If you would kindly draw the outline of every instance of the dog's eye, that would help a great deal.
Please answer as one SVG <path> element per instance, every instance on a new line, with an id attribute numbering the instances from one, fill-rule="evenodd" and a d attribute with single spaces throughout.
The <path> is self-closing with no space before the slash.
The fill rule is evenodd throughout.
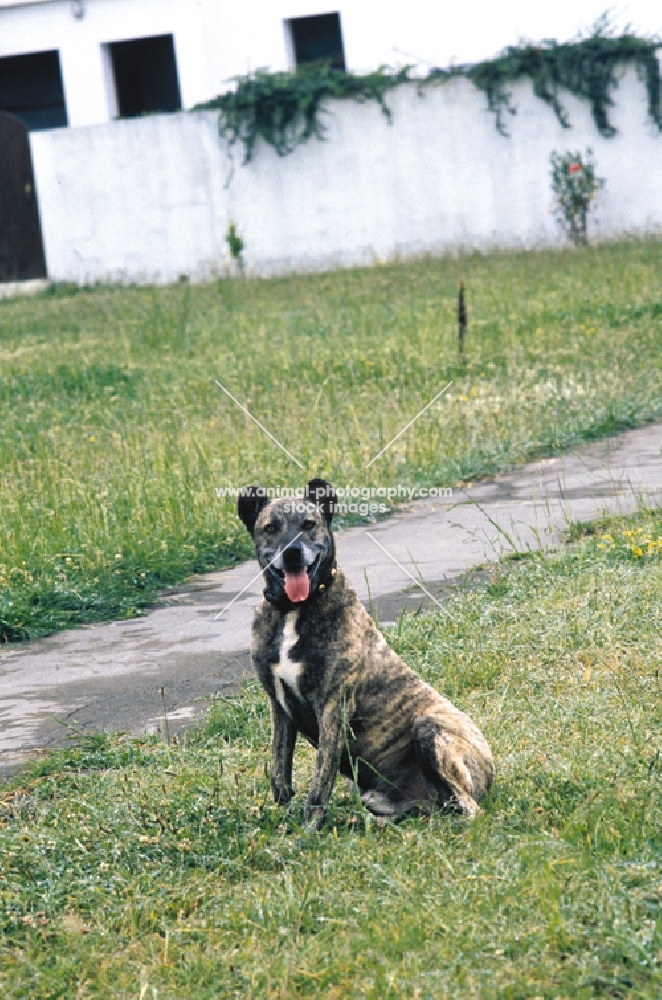
<path id="1" fill-rule="evenodd" d="M 302 530 L 310 530 L 316 526 L 316 522 L 312 519 L 305 519 L 302 525 Z"/>
<path id="2" fill-rule="evenodd" d="M 264 528 L 265 532 L 272 534 L 276 532 L 277 530 L 277 526 L 273 523 L 269 523 Z"/>

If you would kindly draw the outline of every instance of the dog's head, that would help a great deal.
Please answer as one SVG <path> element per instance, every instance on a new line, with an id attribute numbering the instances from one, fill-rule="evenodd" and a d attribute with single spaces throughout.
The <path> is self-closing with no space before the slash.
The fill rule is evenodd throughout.
<path id="1" fill-rule="evenodd" d="M 308 483 L 303 496 L 278 498 L 270 501 L 264 488 L 253 486 L 242 490 L 238 503 L 239 516 L 252 536 L 258 561 L 264 573 L 266 584 L 264 597 L 273 604 L 288 607 L 303 603 L 326 586 L 334 571 L 335 548 L 330 526 L 335 508 L 336 496 L 332 486 L 324 480 L 314 479 Z"/>

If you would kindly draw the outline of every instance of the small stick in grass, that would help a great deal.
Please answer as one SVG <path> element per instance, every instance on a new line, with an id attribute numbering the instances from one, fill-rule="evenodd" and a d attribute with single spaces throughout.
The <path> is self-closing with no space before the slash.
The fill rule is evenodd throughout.
<path id="1" fill-rule="evenodd" d="M 463 356 L 464 350 L 464 340 L 467 328 L 467 313 L 464 283 L 462 277 L 460 277 L 458 296 L 458 344 L 459 354 Z"/>

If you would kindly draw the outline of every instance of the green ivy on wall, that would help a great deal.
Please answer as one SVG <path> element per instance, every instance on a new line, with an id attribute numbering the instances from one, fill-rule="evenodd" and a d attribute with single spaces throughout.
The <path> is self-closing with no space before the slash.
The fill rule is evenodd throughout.
<path id="1" fill-rule="evenodd" d="M 656 55 L 656 42 L 627 33 L 615 38 L 609 32 L 607 21 L 602 19 L 589 37 L 578 41 L 559 44 L 553 41 L 507 48 L 499 58 L 479 63 L 469 68 L 466 74 L 476 87 L 485 93 L 491 110 L 495 113 L 499 131 L 505 134 L 504 111 L 512 111 L 507 86 L 524 78 L 532 80 L 534 95 L 551 106 L 563 128 L 570 128 L 568 115 L 559 98 L 559 92 L 562 88 L 589 102 L 595 124 L 601 136 L 612 137 L 616 131 L 609 119 L 609 109 L 614 103 L 612 95 L 619 83 L 619 68 L 634 64 L 646 83 L 649 115 L 662 130 L 662 115 L 660 69 Z"/>
<path id="2" fill-rule="evenodd" d="M 550 106 L 564 128 L 570 128 L 569 116 L 560 99 L 560 90 L 566 90 L 589 103 L 596 126 L 601 136 L 612 137 L 616 131 L 608 116 L 623 66 L 634 65 L 646 84 L 649 116 L 662 131 L 662 90 L 660 68 L 656 55 L 657 41 L 639 37 L 627 32 L 617 36 L 611 32 L 607 16 L 603 16 L 588 37 L 567 43 L 551 41 L 509 47 L 497 58 L 466 67 L 432 70 L 425 79 L 416 81 L 420 89 L 461 76 L 467 78 L 486 95 L 488 106 L 495 115 L 497 131 L 506 136 L 505 114 L 515 114 L 508 86 L 526 78 L 532 81 L 534 94 Z M 244 145 L 244 163 L 251 161 L 259 137 L 273 148 L 283 157 L 313 137 L 323 139 L 326 131 L 321 117 L 324 103 L 330 99 L 375 100 L 389 121 L 392 116 L 385 99 L 387 91 L 411 81 L 410 66 L 394 73 L 382 68 L 367 75 L 353 75 L 325 64 L 310 64 L 291 72 L 272 73 L 262 70 L 236 79 L 236 89 L 198 106 L 194 110 L 219 109 L 219 132 L 232 146 L 239 141 Z"/>
<path id="3" fill-rule="evenodd" d="M 392 74 L 382 69 L 366 75 L 353 75 L 324 64 L 309 64 L 291 72 L 272 73 L 262 70 L 236 79 L 237 89 L 198 106 L 194 110 L 219 109 L 219 130 L 232 147 L 238 140 L 243 143 L 245 164 L 252 159 L 257 139 L 262 138 L 283 157 L 313 137 L 324 139 L 325 130 L 321 117 L 323 102 L 333 98 L 349 98 L 362 102 L 375 100 L 389 121 L 392 115 L 385 101 L 385 94 L 389 90 L 409 80 L 408 68 Z"/>

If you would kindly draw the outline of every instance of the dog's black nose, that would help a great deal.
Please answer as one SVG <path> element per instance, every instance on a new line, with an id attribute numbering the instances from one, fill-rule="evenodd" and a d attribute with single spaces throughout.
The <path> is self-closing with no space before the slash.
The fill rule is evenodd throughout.
<path id="1" fill-rule="evenodd" d="M 283 550 L 282 556 L 283 558 L 283 565 L 286 570 L 295 570 L 300 569 L 304 566 L 303 549 L 300 544 L 295 543 Z"/>

